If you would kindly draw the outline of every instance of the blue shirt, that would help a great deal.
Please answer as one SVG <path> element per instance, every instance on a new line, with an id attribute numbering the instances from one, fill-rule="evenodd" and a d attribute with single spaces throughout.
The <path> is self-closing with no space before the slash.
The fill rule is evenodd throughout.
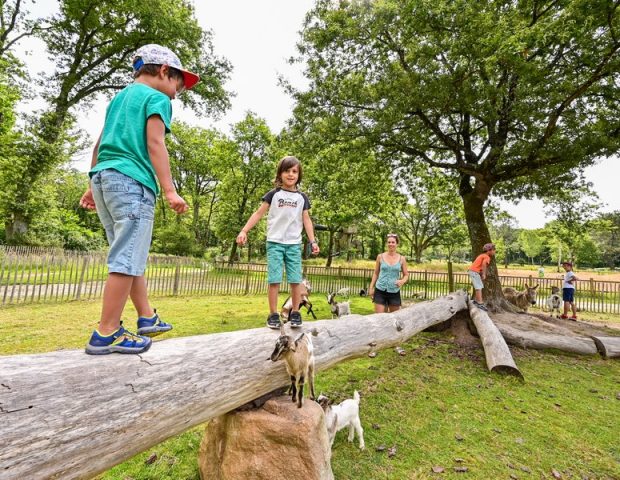
<path id="1" fill-rule="evenodd" d="M 380 267 L 379 275 L 374 288 L 391 293 L 397 293 L 401 289 L 395 284 L 400 279 L 401 269 L 401 256 L 399 255 L 398 261 L 393 265 L 388 264 L 383 258 L 383 254 L 381 254 Z"/>

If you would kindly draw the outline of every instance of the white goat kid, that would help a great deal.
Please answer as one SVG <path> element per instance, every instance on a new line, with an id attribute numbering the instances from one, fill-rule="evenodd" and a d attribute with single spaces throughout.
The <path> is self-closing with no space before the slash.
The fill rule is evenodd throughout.
<path id="1" fill-rule="evenodd" d="M 503 288 L 503 292 L 505 296 L 506 300 L 513 304 L 525 312 L 527 312 L 530 305 L 535 305 L 536 303 L 537 294 L 536 290 L 538 287 L 538 283 L 535 287 L 530 287 L 525 283 L 525 291 L 518 291 L 511 287 L 507 287 Z"/>
<path id="2" fill-rule="evenodd" d="M 551 295 L 547 298 L 546 303 L 547 309 L 549 312 L 549 316 L 553 316 L 553 313 L 556 312 L 556 317 L 559 318 L 561 314 L 560 309 L 563 302 L 562 298 L 559 294 L 559 289 L 557 286 L 551 287 Z"/>
<path id="3" fill-rule="evenodd" d="M 297 407 L 301 409 L 303 402 L 303 391 L 306 378 L 310 384 L 311 400 L 315 399 L 314 381 L 315 363 L 312 340 L 307 333 L 300 334 L 295 340 L 290 336 L 285 334 L 284 327 L 282 324 L 280 328 L 281 335 L 278 339 L 273 352 L 270 357 L 273 362 L 283 359 L 285 362 L 287 371 L 290 377 L 291 383 L 289 393 L 292 393 L 292 402 L 297 401 Z"/>
<path id="4" fill-rule="evenodd" d="M 332 406 L 327 396 L 321 395 L 317 400 L 324 411 L 329 438 L 331 447 L 333 443 L 337 432 L 348 426 L 349 430 L 348 441 L 353 443 L 355 431 L 357 433 L 359 441 L 359 448 L 364 450 L 365 446 L 363 435 L 363 430 L 359 416 L 359 410 L 360 398 L 359 393 L 355 391 L 352 399 L 346 399 L 338 405 Z"/>
<path id="5" fill-rule="evenodd" d="M 327 301 L 330 306 L 332 317 L 333 318 L 351 314 L 350 307 L 350 301 L 340 302 L 336 302 L 335 298 L 336 294 L 332 293 L 328 293 L 327 297 Z"/>

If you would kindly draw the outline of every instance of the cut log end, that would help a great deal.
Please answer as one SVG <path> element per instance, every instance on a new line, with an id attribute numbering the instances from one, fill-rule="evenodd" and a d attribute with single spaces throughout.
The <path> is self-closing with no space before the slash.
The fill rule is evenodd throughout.
<path id="1" fill-rule="evenodd" d="M 605 359 L 616 358 L 620 358 L 620 337 L 595 336 L 591 336 L 595 344 L 598 351 Z"/>
<path id="2" fill-rule="evenodd" d="M 519 369 L 512 366 L 506 365 L 496 365 L 491 368 L 491 372 L 492 372 L 504 375 L 511 375 L 516 377 L 524 381 L 524 378 L 522 374 Z"/>

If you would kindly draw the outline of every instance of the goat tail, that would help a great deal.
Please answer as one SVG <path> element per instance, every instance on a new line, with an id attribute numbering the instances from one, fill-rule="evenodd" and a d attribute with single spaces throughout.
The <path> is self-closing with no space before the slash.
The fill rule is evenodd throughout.
<path id="1" fill-rule="evenodd" d="M 359 405 L 360 401 L 360 396 L 357 390 L 355 390 L 353 396 L 354 401 Z"/>

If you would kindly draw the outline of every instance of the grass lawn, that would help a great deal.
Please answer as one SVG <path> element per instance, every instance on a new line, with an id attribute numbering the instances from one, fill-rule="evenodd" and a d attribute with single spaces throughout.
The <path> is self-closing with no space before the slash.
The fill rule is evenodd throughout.
<path id="1" fill-rule="evenodd" d="M 374 359 L 362 358 L 342 363 L 317 375 L 317 389 L 338 401 L 348 397 L 357 389 L 362 396 L 361 415 L 367 448 L 364 452 L 346 442 L 346 431 L 339 432 L 334 443 L 332 465 L 336 479 L 424 479 L 428 478 L 529 479 L 551 478 L 554 470 L 564 479 L 620 479 L 620 362 L 549 352 L 541 352 L 512 348 L 515 360 L 525 377 L 525 382 L 488 373 L 481 348 L 463 349 L 454 344 L 449 334 L 420 333 L 404 344 L 405 357 L 385 349 Z M 41 352 L 64 348 L 82 348 L 96 323 L 100 302 L 73 302 L 54 305 L 26 305 L 0 309 L 0 355 Z M 159 298 L 154 302 L 165 320 L 171 321 L 175 327 L 168 337 L 220 332 L 264 325 L 266 299 L 262 296 L 246 297 Z M 108 471 L 98 478 L 125 480 L 199 480 L 196 457 L 204 426 L 200 426 L 171 439 Z M 353 298 L 352 310 L 357 313 L 371 313 L 372 306 L 369 299 Z M 318 318 L 329 316 L 325 300 L 318 295 L 313 299 Z M 135 327 L 133 313 L 129 307 L 126 312 L 126 325 Z M 394 445 L 397 453 L 390 459 L 386 451 Z M 445 469 L 440 475 L 432 472 L 433 466 Z M 457 473 L 454 468 L 467 468 L 467 473 Z"/>

